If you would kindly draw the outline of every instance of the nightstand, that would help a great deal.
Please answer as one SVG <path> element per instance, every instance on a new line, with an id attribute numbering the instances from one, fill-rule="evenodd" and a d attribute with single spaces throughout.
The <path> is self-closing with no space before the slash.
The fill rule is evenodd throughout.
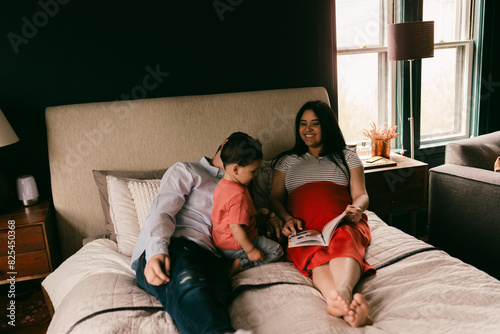
<path id="1" fill-rule="evenodd" d="M 53 218 L 53 209 L 50 199 L 31 206 L 25 207 L 19 206 L 9 212 L 3 213 L 0 216 L 0 285 L 7 284 L 11 284 L 10 291 L 14 292 L 13 297 L 15 294 L 15 282 L 44 278 L 50 274 L 58 263 L 57 239 L 56 235 L 55 222 Z M 50 310 L 51 303 L 47 296 L 45 297 Z M 15 296 L 12 300 L 15 302 Z"/>
<path id="2" fill-rule="evenodd" d="M 369 205 L 368 210 L 375 212 L 377 214 L 389 214 L 389 219 L 388 223 L 391 224 L 392 213 L 408 211 L 410 215 L 411 230 L 411 234 L 416 236 L 417 210 L 425 206 L 427 202 L 428 176 L 428 164 L 400 155 L 391 155 L 391 160 L 396 161 L 397 166 L 375 168 L 365 170 L 365 175 L 366 187 L 369 197 Z"/>

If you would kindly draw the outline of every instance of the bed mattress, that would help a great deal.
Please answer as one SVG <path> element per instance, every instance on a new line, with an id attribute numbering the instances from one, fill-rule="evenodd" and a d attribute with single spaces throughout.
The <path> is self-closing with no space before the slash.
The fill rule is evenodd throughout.
<path id="1" fill-rule="evenodd" d="M 366 260 L 377 269 L 377 274 L 362 279 L 354 290 L 364 294 L 371 306 L 370 314 L 374 321 L 374 325 L 356 329 L 347 325 L 343 320 L 330 316 L 327 312 L 324 298 L 313 286 L 312 281 L 301 274 L 288 261 L 270 264 L 244 271 L 233 278 L 233 300 L 230 311 L 234 327 L 248 329 L 256 333 L 469 333 L 500 333 L 500 281 L 421 241 L 385 224 L 375 213 L 367 212 L 372 233 L 372 242 L 367 250 Z M 137 287 L 134 273 L 130 268 L 130 258 L 119 253 L 115 242 L 105 239 L 98 239 L 87 244 L 44 280 L 42 284 L 51 298 L 56 312 L 47 333 L 177 333 L 176 327 L 157 299 Z"/>

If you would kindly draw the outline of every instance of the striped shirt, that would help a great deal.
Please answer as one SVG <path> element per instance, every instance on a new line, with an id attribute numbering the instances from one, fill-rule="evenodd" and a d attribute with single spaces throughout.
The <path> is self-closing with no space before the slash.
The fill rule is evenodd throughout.
<path id="1" fill-rule="evenodd" d="M 324 156 L 317 158 L 308 153 L 299 156 L 295 154 L 285 156 L 280 159 L 275 166 L 275 170 L 285 173 L 285 188 L 289 194 L 302 185 L 313 182 L 327 181 L 344 186 L 348 186 L 348 180 L 345 172 L 342 169 L 345 169 L 343 163 L 339 161 L 339 164 L 343 167 L 341 169 L 333 162 L 328 159 L 328 157 Z M 344 149 L 344 153 L 347 164 L 350 169 L 363 166 L 361 161 L 356 153 L 349 149 Z"/>

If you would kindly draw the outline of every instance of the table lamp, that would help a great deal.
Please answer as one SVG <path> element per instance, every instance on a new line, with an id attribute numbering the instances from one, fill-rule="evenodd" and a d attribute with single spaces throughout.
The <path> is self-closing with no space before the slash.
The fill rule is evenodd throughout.
<path id="1" fill-rule="evenodd" d="M 414 21 L 388 25 L 388 60 L 394 61 L 403 60 L 408 60 L 410 63 L 410 116 L 408 119 L 410 122 L 410 146 L 411 158 L 414 159 L 414 143 L 415 139 L 414 134 L 413 103 L 412 70 L 413 60 L 432 57 L 434 56 L 434 21 Z"/>
<path id="2" fill-rule="evenodd" d="M 19 139 L 10 125 L 8 121 L 0 109 L 0 147 L 6 146 L 14 143 L 20 140 Z M 2 209 L 8 197 L 8 185 L 0 169 L 0 209 Z"/>

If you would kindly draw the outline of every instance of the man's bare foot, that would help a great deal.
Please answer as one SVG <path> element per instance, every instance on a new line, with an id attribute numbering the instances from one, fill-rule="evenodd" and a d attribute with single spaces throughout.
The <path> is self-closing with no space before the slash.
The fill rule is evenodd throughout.
<path id="1" fill-rule="evenodd" d="M 230 276 L 234 276 L 235 275 L 243 270 L 242 266 L 240 264 L 240 259 L 238 258 L 236 259 L 235 259 L 229 272 Z"/>
<path id="2" fill-rule="evenodd" d="M 358 293 L 356 293 L 353 297 L 352 301 L 349 307 L 350 309 L 347 315 L 344 316 L 344 320 L 353 327 L 359 327 L 367 325 L 371 325 L 373 322 L 371 318 L 368 314 L 370 310 L 370 307 L 367 302 L 364 296 Z"/>
<path id="3" fill-rule="evenodd" d="M 351 297 L 350 291 L 347 289 L 339 289 L 337 290 L 333 290 L 330 294 L 327 299 L 327 309 L 330 314 L 337 317 L 342 317 L 348 315 L 349 311 L 349 305 Z"/>

